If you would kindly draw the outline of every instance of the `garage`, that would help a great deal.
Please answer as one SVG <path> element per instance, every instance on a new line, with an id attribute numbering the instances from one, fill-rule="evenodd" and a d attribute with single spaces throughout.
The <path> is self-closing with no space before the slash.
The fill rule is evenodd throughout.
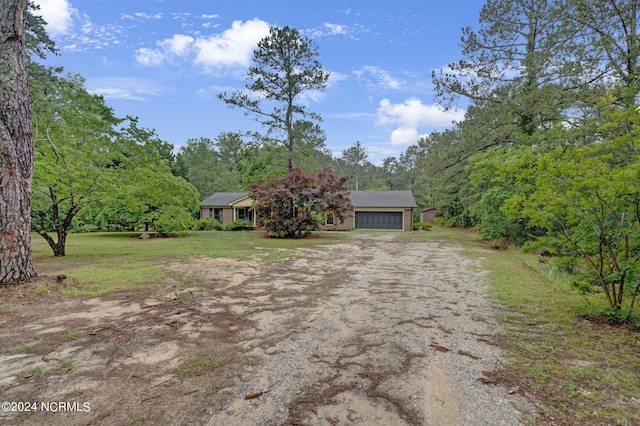
<path id="1" fill-rule="evenodd" d="M 397 230 L 403 230 L 403 212 L 391 212 L 369 211 L 355 211 L 355 229 L 374 229 Z"/>

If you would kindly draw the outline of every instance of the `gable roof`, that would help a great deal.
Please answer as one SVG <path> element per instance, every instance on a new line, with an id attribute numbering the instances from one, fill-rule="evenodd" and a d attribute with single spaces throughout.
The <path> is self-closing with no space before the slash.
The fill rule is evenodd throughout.
<path id="1" fill-rule="evenodd" d="M 217 192 L 208 197 L 200 203 L 200 207 L 213 206 L 231 206 L 232 203 L 238 200 L 247 196 L 249 194 L 246 192 Z"/>
<path id="2" fill-rule="evenodd" d="M 354 207 L 359 208 L 416 208 L 417 204 L 411 191 L 352 191 L 350 195 Z"/>
<path id="3" fill-rule="evenodd" d="M 418 207 L 411 191 L 351 191 L 350 197 L 355 208 L 415 208 Z M 217 192 L 208 197 L 200 203 L 200 207 L 219 206 L 230 206 L 235 202 L 247 196 L 248 192 Z"/>

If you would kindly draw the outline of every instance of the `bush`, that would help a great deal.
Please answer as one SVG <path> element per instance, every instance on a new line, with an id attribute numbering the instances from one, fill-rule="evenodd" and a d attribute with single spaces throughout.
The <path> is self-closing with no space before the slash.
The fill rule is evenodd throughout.
<path id="1" fill-rule="evenodd" d="M 319 218 L 326 214 L 333 214 L 342 223 L 352 206 L 349 196 L 349 191 L 345 184 L 349 176 L 336 177 L 331 169 L 325 168 L 315 176 L 304 172 L 300 169 L 294 169 L 285 177 L 278 179 L 271 179 L 258 183 L 250 184 L 251 196 L 255 201 L 254 209 L 257 215 L 257 223 L 264 226 L 270 237 L 289 238 L 301 238 L 309 236 L 312 230 L 319 229 Z"/>
<path id="2" fill-rule="evenodd" d="M 184 234 L 194 229 L 195 225 L 195 221 L 188 211 L 172 206 L 167 206 L 162 209 L 157 219 L 153 223 L 153 227 L 160 236 L 170 236 L 173 234 Z"/>
<path id="3" fill-rule="evenodd" d="M 200 230 L 206 231 L 213 230 L 221 230 L 222 226 L 218 220 L 209 218 L 203 218 L 198 220 L 197 229 Z"/>
<path id="4" fill-rule="evenodd" d="M 429 222 L 416 222 L 415 224 L 414 222 L 413 229 L 416 230 L 423 230 L 427 231 L 431 230 L 433 225 Z"/>
<path id="5" fill-rule="evenodd" d="M 230 231 L 243 230 L 252 228 L 251 224 L 248 221 L 244 220 L 237 220 L 233 222 L 232 222 L 225 226 L 224 230 L 226 231 Z"/>

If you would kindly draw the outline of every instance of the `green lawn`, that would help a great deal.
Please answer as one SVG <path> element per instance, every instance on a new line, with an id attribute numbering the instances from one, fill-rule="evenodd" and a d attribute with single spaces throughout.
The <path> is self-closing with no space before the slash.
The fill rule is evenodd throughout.
<path id="1" fill-rule="evenodd" d="M 34 261 L 37 272 L 41 275 L 66 275 L 69 284 L 61 290 L 66 294 L 79 294 L 89 296 L 100 296 L 114 291 L 135 289 L 161 281 L 166 275 L 165 265 L 172 262 L 184 260 L 192 256 L 225 257 L 241 260 L 255 259 L 264 262 L 279 261 L 291 256 L 295 248 L 319 243 L 326 244 L 335 243 L 349 237 L 347 233 L 322 234 L 322 236 L 296 240 L 264 238 L 262 232 L 245 232 L 202 231 L 187 236 L 171 238 L 153 238 L 146 240 L 138 239 L 139 233 L 90 233 L 69 235 L 67 243 L 66 256 L 56 258 L 44 240 L 36 234 L 32 235 Z"/>

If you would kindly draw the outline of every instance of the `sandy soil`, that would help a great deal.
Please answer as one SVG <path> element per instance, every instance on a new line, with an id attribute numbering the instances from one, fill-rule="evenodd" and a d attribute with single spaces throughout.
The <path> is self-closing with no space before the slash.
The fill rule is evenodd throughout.
<path id="1" fill-rule="evenodd" d="M 459 247 L 440 242 L 399 240 L 392 234 L 358 236 L 346 243 L 299 248 L 296 258 L 273 264 L 222 259 L 198 258 L 167 265 L 171 279 L 157 285 L 153 292 L 122 293 L 106 298 L 84 299 L 60 297 L 54 282 L 43 292 L 43 283 L 0 289 L 0 400 L 17 403 L 0 413 L 0 423 L 16 425 L 124 425 L 128 424 L 191 425 L 513 425 L 521 423 L 521 413 L 532 409 L 515 391 L 483 383 L 484 373 L 502 365 L 501 350 L 493 343 L 500 332 L 492 305 L 488 301 L 479 257 L 466 258 Z"/>

